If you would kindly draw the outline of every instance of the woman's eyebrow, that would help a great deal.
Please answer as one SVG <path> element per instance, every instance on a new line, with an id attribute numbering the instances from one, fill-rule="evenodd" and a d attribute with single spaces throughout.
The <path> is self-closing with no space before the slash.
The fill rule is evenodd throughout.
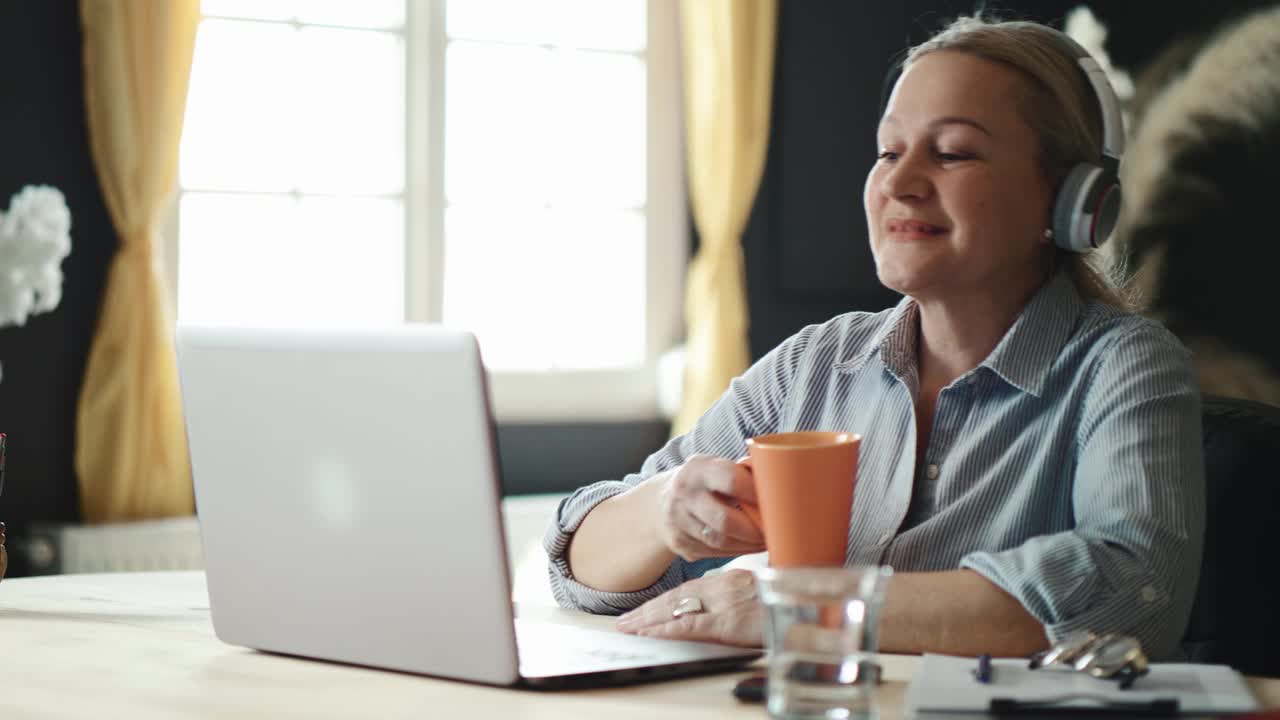
<path id="1" fill-rule="evenodd" d="M 958 124 L 972 127 L 988 136 L 992 136 L 992 134 L 986 127 L 976 120 L 962 116 L 944 116 L 935 119 L 928 123 L 927 128 L 934 129 L 940 126 L 954 124 Z M 881 121 L 881 125 L 890 124 L 894 125 L 898 124 L 898 119 L 891 115 L 885 115 Z"/>

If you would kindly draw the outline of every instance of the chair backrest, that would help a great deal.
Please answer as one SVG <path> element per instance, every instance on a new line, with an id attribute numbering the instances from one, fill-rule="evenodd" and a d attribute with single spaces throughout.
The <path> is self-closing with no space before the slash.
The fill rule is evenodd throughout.
<path id="1" fill-rule="evenodd" d="M 1280 474 L 1275 463 L 1280 454 L 1280 407 L 1245 400 L 1208 396 L 1203 399 L 1203 432 L 1206 469 L 1206 537 L 1200 579 L 1183 646 L 1192 661 L 1226 663 L 1247 674 L 1280 676 L 1280 604 L 1270 592 L 1280 561 Z"/>

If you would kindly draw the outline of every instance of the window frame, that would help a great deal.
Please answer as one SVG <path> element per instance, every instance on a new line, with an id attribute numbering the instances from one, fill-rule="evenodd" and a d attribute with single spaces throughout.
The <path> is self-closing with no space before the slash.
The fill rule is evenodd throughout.
<path id="1" fill-rule="evenodd" d="M 645 360 L 641 367 L 618 369 L 489 370 L 491 404 L 498 422 L 521 423 L 653 420 L 661 418 L 658 399 L 658 362 L 661 355 L 682 341 L 684 272 L 689 252 L 686 191 L 683 167 L 683 110 L 677 0 L 646 0 L 647 25 L 646 68 L 646 263 Z M 404 236 L 405 277 L 404 322 L 440 322 L 443 310 L 444 212 L 446 205 L 444 190 L 445 18 L 447 0 L 406 0 L 404 27 L 405 135 Z M 176 187 L 165 227 L 170 296 L 176 310 L 178 275 L 180 208 L 183 189 Z"/>

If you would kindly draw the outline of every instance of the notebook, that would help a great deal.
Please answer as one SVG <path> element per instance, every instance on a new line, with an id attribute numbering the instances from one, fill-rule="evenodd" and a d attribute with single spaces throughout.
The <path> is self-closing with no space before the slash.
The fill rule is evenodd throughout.
<path id="1" fill-rule="evenodd" d="M 715 644 L 669 641 L 514 620 L 500 503 L 500 473 L 484 370 L 475 337 L 462 331 L 419 325 L 377 330 L 283 330 L 179 327 L 177 340 L 181 386 L 214 629 L 228 643 L 273 652 L 498 685 L 573 686 L 609 684 L 732 669 L 759 658 L 759 651 Z"/>

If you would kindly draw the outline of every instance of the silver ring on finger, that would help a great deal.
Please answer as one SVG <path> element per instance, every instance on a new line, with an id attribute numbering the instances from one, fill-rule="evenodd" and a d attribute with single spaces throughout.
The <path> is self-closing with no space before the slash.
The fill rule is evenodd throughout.
<path id="1" fill-rule="evenodd" d="M 701 600 L 696 597 L 688 597 L 680 600 L 676 605 L 672 612 L 672 617 L 676 619 L 688 614 L 695 614 L 705 612 L 706 610 Z"/>
<path id="2" fill-rule="evenodd" d="M 701 538 L 703 542 L 709 544 L 715 532 L 708 526 L 704 525 L 701 530 Z"/>

